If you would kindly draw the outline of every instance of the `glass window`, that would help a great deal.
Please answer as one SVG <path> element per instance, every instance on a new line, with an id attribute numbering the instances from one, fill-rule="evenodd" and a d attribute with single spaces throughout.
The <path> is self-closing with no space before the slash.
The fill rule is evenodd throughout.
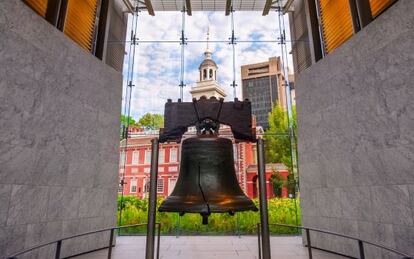
<path id="1" fill-rule="evenodd" d="M 377 16 L 394 2 L 396 1 L 394 0 L 369 0 L 370 5 L 371 9 L 372 16 L 375 18 Z"/>
<path id="2" fill-rule="evenodd" d="M 145 153 L 145 164 L 150 164 L 151 162 L 151 150 L 146 150 Z"/>
<path id="3" fill-rule="evenodd" d="M 144 191 L 144 192 L 148 193 L 149 191 L 150 183 L 150 179 L 148 178 L 146 178 L 144 182 L 144 189 L 143 187 Z"/>
<path id="4" fill-rule="evenodd" d="M 132 156 L 132 164 L 134 165 L 138 165 L 139 161 L 139 151 L 133 151 Z"/>
<path id="5" fill-rule="evenodd" d="M 120 159 L 119 164 L 120 166 L 124 166 L 125 164 L 125 153 L 126 152 L 122 151 L 120 153 Z"/>
<path id="6" fill-rule="evenodd" d="M 132 193 L 136 193 L 137 191 L 137 181 L 135 180 L 131 180 L 130 192 Z"/>
<path id="7" fill-rule="evenodd" d="M 349 0 L 319 0 L 322 24 L 324 42 L 325 48 L 327 53 L 331 53 L 335 49 L 347 40 L 353 35 L 353 27 L 351 13 L 349 4 Z"/>
<path id="8" fill-rule="evenodd" d="M 164 149 L 160 149 L 159 152 L 158 163 L 164 163 L 165 159 L 165 151 Z"/>
<path id="9" fill-rule="evenodd" d="M 132 174 L 137 174 L 138 172 L 138 168 L 132 168 L 131 171 Z"/>
<path id="10" fill-rule="evenodd" d="M 178 171 L 178 167 L 176 166 L 172 166 L 174 167 L 169 167 L 168 170 L 170 172 L 177 172 Z"/>
<path id="11" fill-rule="evenodd" d="M 252 162 L 253 164 L 257 164 L 257 151 L 256 146 L 253 146 L 252 149 Z"/>
<path id="12" fill-rule="evenodd" d="M 177 157 L 178 151 L 177 153 L 177 148 L 171 148 L 170 151 L 170 155 L 169 162 L 177 162 Z"/>
<path id="13" fill-rule="evenodd" d="M 98 0 L 84 0 L 80 1 L 69 1 L 68 3 L 66 17 L 65 19 L 64 32 L 66 35 L 77 43 L 83 48 L 90 51 L 92 48 L 92 44 L 94 31 L 96 12 L 98 4 Z"/>
<path id="14" fill-rule="evenodd" d="M 25 0 L 26 3 L 35 11 L 40 15 L 43 17 L 46 17 L 47 6 L 48 4 L 48 0 Z"/>
<path id="15" fill-rule="evenodd" d="M 157 182 L 157 192 L 159 193 L 163 193 L 164 191 L 164 180 L 163 178 L 159 178 Z"/>

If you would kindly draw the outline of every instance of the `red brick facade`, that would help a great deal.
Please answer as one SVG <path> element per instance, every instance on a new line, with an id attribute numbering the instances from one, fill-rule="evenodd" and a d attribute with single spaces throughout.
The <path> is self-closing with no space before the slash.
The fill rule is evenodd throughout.
<path id="1" fill-rule="evenodd" d="M 152 135 L 136 129 L 130 135 L 125 152 L 125 148 L 126 140 L 121 141 L 119 175 L 120 181 L 124 176 L 124 195 L 132 195 L 140 198 L 144 198 L 148 196 L 148 186 L 150 167 L 151 139 L 155 136 L 156 132 Z M 258 189 L 256 157 L 256 143 L 239 143 L 234 145 L 235 161 L 235 167 L 238 180 L 241 187 L 250 198 L 254 198 L 258 197 Z M 159 178 L 157 188 L 159 197 L 166 197 L 170 194 L 174 187 L 179 174 L 180 148 L 180 144 L 174 143 L 160 143 L 159 164 Z M 266 164 L 267 193 L 268 197 L 274 197 L 273 189 L 269 180 L 272 174 L 277 170 L 286 179 L 289 173 L 285 166 L 280 164 Z M 282 197 L 288 197 L 287 188 L 282 188 Z M 120 187 L 119 193 L 122 193 L 122 188 Z"/>

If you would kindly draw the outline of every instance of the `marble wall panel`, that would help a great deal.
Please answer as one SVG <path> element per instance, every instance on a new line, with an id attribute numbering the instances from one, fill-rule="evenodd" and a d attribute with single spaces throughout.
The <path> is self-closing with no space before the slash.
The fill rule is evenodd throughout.
<path id="1" fill-rule="evenodd" d="M 414 1 L 406 0 L 399 0 L 371 23 L 330 54 L 297 76 L 296 91 L 298 114 L 298 144 L 300 169 L 301 205 L 304 225 L 346 233 L 414 255 L 414 190 L 413 186 L 414 164 L 414 76 L 414 26 Z M 335 238 L 327 240 L 323 235 L 313 234 L 314 243 L 326 249 L 331 249 L 354 256 L 356 251 L 353 243 Z M 367 247 L 367 258 L 394 258 L 396 257 L 374 247 Z"/>
<path id="2" fill-rule="evenodd" d="M 0 257 L 43 242 L 100 228 L 111 227 L 116 224 L 117 167 L 118 163 L 119 121 L 122 93 L 122 75 L 106 65 L 79 46 L 35 13 L 20 0 L 0 1 L 0 205 Z M 109 234 L 101 234 L 94 237 L 86 237 L 79 240 L 68 241 L 63 252 L 67 255 L 101 247 L 109 238 Z M 25 258 L 47 258 L 53 255 L 54 247 L 50 246 L 28 255 Z"/>

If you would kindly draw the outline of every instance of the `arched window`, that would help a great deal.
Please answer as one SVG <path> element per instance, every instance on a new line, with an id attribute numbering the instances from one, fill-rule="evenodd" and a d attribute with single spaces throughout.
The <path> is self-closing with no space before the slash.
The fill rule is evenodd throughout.
<path id="1" fill-rule="evenodd" d="M 204 81 L 207 77 L 207 69 L 204 69 L 203 72 L 203 79 Z"/>
<path id="2" fill-rule="evenodd" d="M 209 79 L 212 79 L 213 77 L 213 71 L 211 68 L 209 71 Z"/>

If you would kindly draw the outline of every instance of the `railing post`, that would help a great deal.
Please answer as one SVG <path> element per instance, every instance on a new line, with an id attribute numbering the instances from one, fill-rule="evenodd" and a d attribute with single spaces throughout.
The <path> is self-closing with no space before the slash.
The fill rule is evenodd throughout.
<path id="1" fill-rule="evenodd" d="M 358 240 L 358 244 L 359 248 L 360 259 L 365 259 L 365 255 L 363 243 L 361 240 Z"/>
<path id="2" fill-rule="evenodd" d="M 257 228 L 258 244 L 258 259 L 261 259 L 261 237 L 260 224 L 257 224 Z"/>
<path id="3" fill-rule="evenodd" d="M 159 259 L 160 245 L 160 240 L 161 228 L 161 224 L 159 223 L 157 223 L 158 227 L 158 231 L 157 244 L 157 254 L 156 258 Z"/>
<path id="4" fill-rule="evenodd" d="M 61 251 L 62 240 L 59 240 L 57 243 L 56 248 L 55 259 L 60 259 L 60 255 Z"/>
<path id="5" fill-rule="evenodd" d="M 111 229 L 110 232 L 110 237 L 108 251 L 108 257 L 106 258 L 111 259 L 112 253 L 113 235 L 114 237 L 114 229 Z"/>
<path id="6" fill-rule="evenodd" d="M 312 254 L 311 241 L 310 232 L 308 228 L 305 228 L 306 234 L 307 243 L 308 249 L 308 255 L 309 259 L 312 259 Z"/>
<path id="7" fill-rule="evenodd" d="M 259 197 L 260 205 L 260 211 L 261 231 L 262 239 L 261 237 L 262 249 L 262 254 L 264 259 L 271 259 L 269 230 L 268 217 L 267 194 L 267 190 L 265 166 L 264 141 L 263 139 L 258 139 L 257 142 L 258 171 L 259 185 L 259 189 L 260 193 Z"/>
<path id="8" fill-rule="evenodd" d="M 150 183 L 148 211 L 148 222 L 146 240 L 146 259 L 154 259 L 154 251 L 155 235 L 156 213 L 157 191 L 158 165 L 159 143 L 157 138 L 151 139 L 152 145 L 151 162 L 150 179 Z"/>

